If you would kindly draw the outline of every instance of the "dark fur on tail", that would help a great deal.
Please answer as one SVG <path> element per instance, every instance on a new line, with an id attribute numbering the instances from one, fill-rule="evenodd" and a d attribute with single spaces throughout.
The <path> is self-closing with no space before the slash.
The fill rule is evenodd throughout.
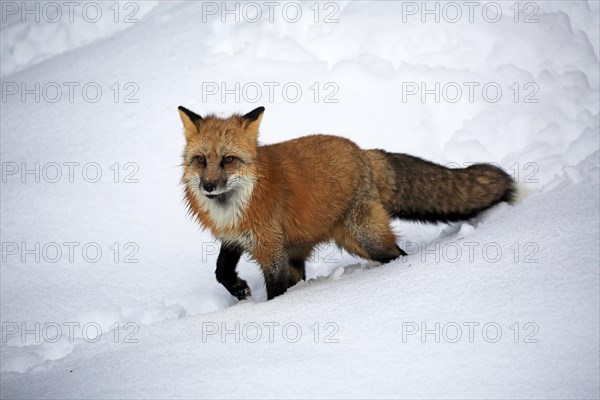
<path id="1" fill-rule="evenodd" d="M 498 167 L 488 164 L 475 164 L 466 168 L 456 169 L 449 168 L 410 155 L 384 152 L 388 163 L 395 173 L 395 186 L 391 192 L 385 207 L 393 217 L 402 219 L 425 222 L 450 222 L 470 219 L 485 210 L 501 202 L 513 202 L 516 192 L 515 183 L 509 175 Z"/>

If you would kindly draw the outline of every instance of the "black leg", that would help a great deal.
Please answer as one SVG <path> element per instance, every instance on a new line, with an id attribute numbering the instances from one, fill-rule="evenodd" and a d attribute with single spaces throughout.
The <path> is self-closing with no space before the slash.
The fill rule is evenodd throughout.
<path id="1" fill-rule="evenodd" d="M 263 274 L 264 272 L 268 301 L 286 292 L 289 284 L 289 267 L 287 258 L 281 258 L 280 261 L 271 263 L 267 268 L 263 268 Z"/>
<path id="2" fill-rule="evenodd" d="M 243 252 L 243 250 L 237 246 L 233 246 L 223 243 L 217 260 L 216 275 L 217 281 L 223 285 L 231 294 L 240 300 L 247 298 L 250 294 L 250 290 L 246 282 L 238 277 L 236 270 L 237 264 Z"/>
<path id="3" fill-rule="evenodd" d="M 289 264 L 289 253 L 283 248 L 283 244 L 276 241 L 265 241 L 259 243 L 253 248 L 252 253 L 253 257 L 258 262 L 261 267 L 265 281 L 268 301 L 279 295 L 283 294 L 288 289 L 290 271 Z"/>
<path id="4" fill-rule="evenodd" d="M 288 282 L 284 280 L 271 280 L 267 278 L 266 283 L 267 291 L 267 295 L 268 301 L 286 292 L 288 287 Z"/>
<path id="5" fill-rule="evenodd" d="M 300 281 L 306 279 L 305 274 L 305 261 L 303 258 L 295 257 L 290 257 L 289 261 L 290 269 L 289 278 L 289 282 L 288 287 L 292 287 Z"/>

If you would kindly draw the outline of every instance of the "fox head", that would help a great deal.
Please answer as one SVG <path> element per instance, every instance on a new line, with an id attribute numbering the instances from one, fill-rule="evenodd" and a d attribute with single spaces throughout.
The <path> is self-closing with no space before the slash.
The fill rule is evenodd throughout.
<path id="1" fill-rule="evenodd" d="M 209 211 L 218 205 L 226 206 L 230 201 L 239 202 L 246 202 L 252 190 L 253 184 L 256 178 L 256 165 L 258 134 L 258 129 L 265 107 L 260 107 L 244 115 L 237 114 L 225 119 L 210 115 L 203 117 L 181 106 L 178 109 L 183 125 L 186 142 L 183 164 L 184 168 L 183 181 L 190 193 Z"/>

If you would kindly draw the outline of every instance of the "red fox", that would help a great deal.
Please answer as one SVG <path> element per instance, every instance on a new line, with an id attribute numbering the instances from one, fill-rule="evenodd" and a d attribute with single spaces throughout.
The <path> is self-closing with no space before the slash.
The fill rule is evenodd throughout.
<path id="1" fill-rule="evenodd" d="M 378 150 L 364 150 L 346 138 L 324 135 L 311 135 L 271 145 L 258 145 L 259 125 L 265 109 L 260 107 L 244 115 L 235 115 L 224 119 L 211 115 L 203 117 L 181 106 L 179 110 L 186 140 L 182 180 L 190 213 L 222 243 L 216 266 L 216 279 L 234 296 L 241 300 L 251 295 L 246 282 L 237 276 L 236 267 L 242 253 L 247 252 L 258 262 L 264 275 L 268 299 L 272 299 L 305 278 L 305 261 L 319 243 L 330 241 L 354 255 L 370 260 L 386 263 L 406 253 L 397 246 L 390 224 L 392 218 L 426 222 L 445 222 L 466 220 L 502 201 L 512 203 L 515 193 L 515 183 L 509 175 L 499 168 L 488 164 L 477 164 L 461 169 L 452 169 L 409 155 Z"/>

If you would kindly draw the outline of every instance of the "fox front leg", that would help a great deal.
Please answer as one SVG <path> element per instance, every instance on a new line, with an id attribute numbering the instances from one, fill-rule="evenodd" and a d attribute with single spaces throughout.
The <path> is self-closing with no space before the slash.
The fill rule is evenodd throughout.
<path id="1" fill-rule="evenodd" d="M 231 294 L 240 300 L 245 299 L 251 295 L 250 290 L 246 282 L 237 276 L 236 267 L 238 262 L 244 251 L 239 247 L 224 243 L 222 243 L 219 255 L 217 260 L 216 275 L 217 281 L 223 285 Z"/>
<path id="2" fill-rule="evenodd" d="M 262 268 L 265 279 L 268 301 L 286 292 L 289 285 L 289 267 L 287 258 L 279 259 L 273 261 L 265 267 Z"/>
<path id="3" fill-rule="evenodd" d="M 290 274 L 289 267 L 289 256 L 283 251 L 282 247 L 277 246 L 266 246 L 257 252 L 255 256 L 261 267 L 265 280 L 268 301 L 284 293 L 285 293 L 289 285 Z M 278 249 L 274 251 L 274 247 Z"/>

